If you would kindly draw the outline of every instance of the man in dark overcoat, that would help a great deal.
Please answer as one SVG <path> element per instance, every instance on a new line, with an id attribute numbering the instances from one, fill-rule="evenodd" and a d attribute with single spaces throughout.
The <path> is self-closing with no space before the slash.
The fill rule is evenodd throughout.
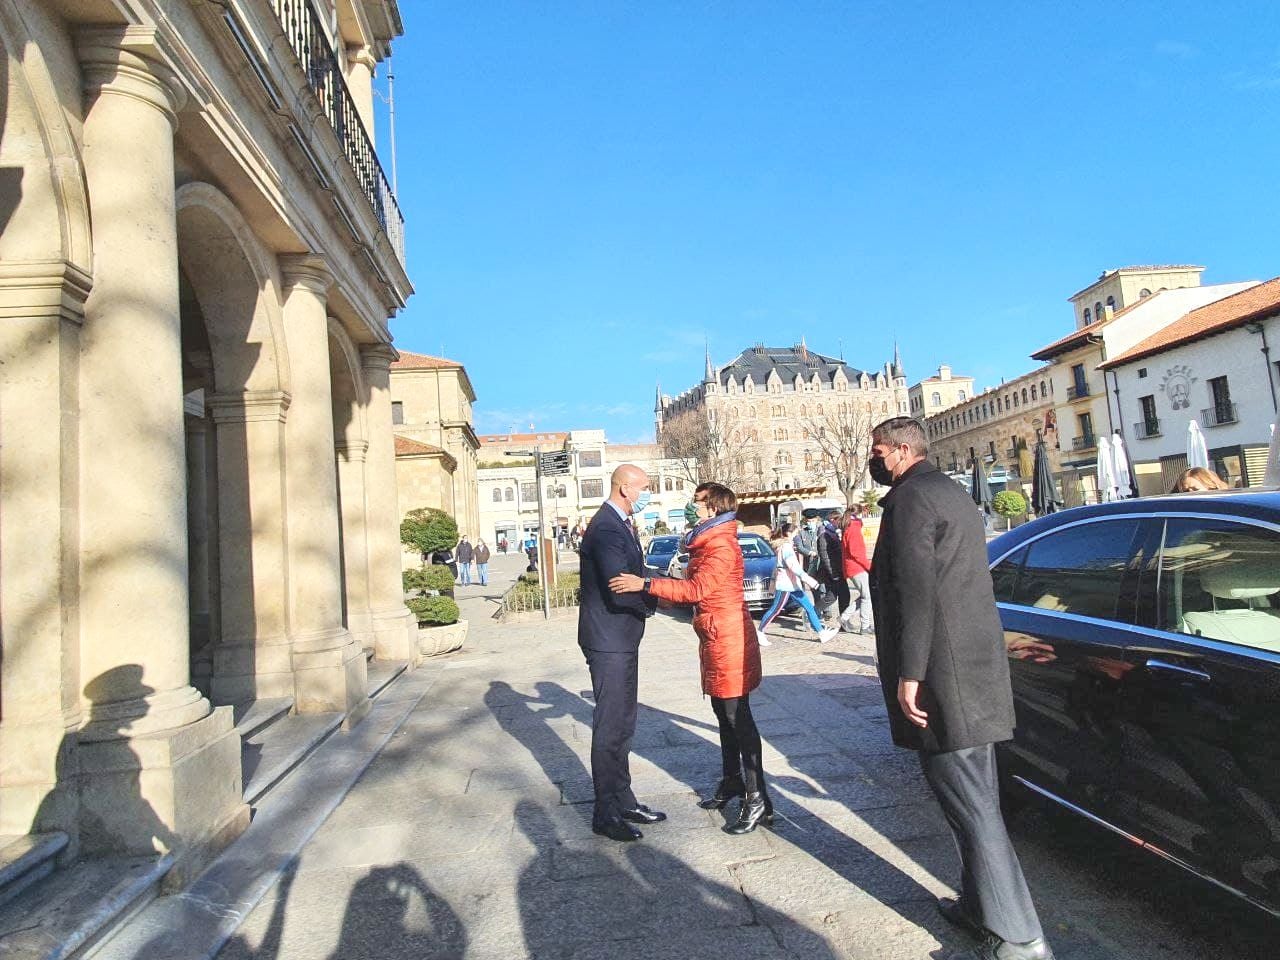
<path id="1" fill-rule="evenodd" d="M 1014 713 L 1006 650 L 988 567 L 983 519 L 965 489 L 928 462 L 926 433 L 918 420 L 901 416 L 881 423 L 873 430 L 870 469 L 873 481 L 892 488 L 882 501 L 883 513 L 870 576 L 877 635 L 878 666 L 894 744 L 917 751 L 923 772 L 955 836 L 961 863 L 960 898 L 939 901 L 943 916 L 985 938 L 979 948 L 956 955 L 956 960 L 1051 960 L 1051 955 L 1000 811 L 994 743 L 1012 738 Z"/>
<path id="2" fill-rule="evenodd" d="M 635 464 L 622 464 L 612 473 L 610 495 L 586 528 L 580 551 L 580 593 L 578 640 L 589 667 L 594 699 L 591 762 L 595 801 L 592 831 L 617 841 L 632 841 L 643 836 L 632 823 L 651 824 L 666 819 L 665 815 L 638 802 L 631 788 L 629 757 L 638 711 L 638 650 L 647 620 L 657 603 L 646 593 L 615 594 L 609 587 L 610 579 L 623 572 L 647 576 L 633 519 L 649 501 L 649 477 Z"/>

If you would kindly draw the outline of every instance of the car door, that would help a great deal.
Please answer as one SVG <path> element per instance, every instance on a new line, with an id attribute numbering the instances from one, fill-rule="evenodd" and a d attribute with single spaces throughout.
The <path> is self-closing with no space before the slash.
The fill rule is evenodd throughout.
<path id="1" fill-rule="evenodd" d="M 993 575 L 1009 658 L 1017 722 L 1014 739 L 1002 749 L 1002 772 L 1035 790 L 1112 822 L 1129 821 L 1137 804 L 1121 777 L 1124 753 L 1123 694 L 1131 668 L 1126 652 L 1133 620 L 1135 586 L 1143 561 L 1159 544 L 1140 518 L 1100 518 L 1055 529 L 994 566 Z"/>
<path id="2" fill-rule="evenodd" d="M 1280 908 L 1280 532 L 1264 526 L 1217 518 L 1173 517 L 1166 519 L 1150 621 L 1131 649 L 1134 681 L 1130 687 L 1134 724 L 1127 746 L 1128 775 L 1140 797 L 1141 835 L 1165 853 L 1240 892 Z"/>

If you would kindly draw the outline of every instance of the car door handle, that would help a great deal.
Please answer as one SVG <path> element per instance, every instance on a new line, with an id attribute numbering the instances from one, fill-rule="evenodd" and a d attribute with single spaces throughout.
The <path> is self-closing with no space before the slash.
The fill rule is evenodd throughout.
<path id="1" fill-rule="evenodd" d="M 1145 664 L 1146 668 L 1154 671 L 1171 673 L 1185 679 L 1193 679 L 1206 682 L 1212 679 L 1209 673 L 1198 669 L 1183 666 L 1156 659 L 1148 659 Z"/>

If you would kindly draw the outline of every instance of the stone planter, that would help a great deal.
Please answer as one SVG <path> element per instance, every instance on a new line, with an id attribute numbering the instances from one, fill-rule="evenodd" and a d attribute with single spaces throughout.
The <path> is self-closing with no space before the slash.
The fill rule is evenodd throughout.
<path id="1" fill-rule="evenodd" d="M 467 634 L 468 624 L 467 620 L 460 620 L 454 624 L 444 625 L 431 625 L 419 624 L 417 644 L 419 656 L 425 658 L 452 652 L 462 648 Z"/>

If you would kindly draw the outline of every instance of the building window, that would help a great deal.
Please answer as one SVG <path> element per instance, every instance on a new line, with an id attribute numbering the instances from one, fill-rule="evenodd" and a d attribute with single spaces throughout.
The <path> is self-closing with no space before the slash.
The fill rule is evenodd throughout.
<path id="1" fill-rule="evenodd" d="M 683 479 L 677 478 L 675 486 L 677 491 L 683 491 L 685 488 L 685 482 Z"/>
<path id="2" fill-rule="evenodd" d="M 1140 299 L 1144 299 L 1152 295 L 1152 291 L 1148 288 L 1142 288 L 1139 292 Z"/>
<path id="3" fill-rule="evenodd" d="M 600 467 L 602 464 L 602 455 L 600 450 L 584 450 L 579 452 L 578 461 L 580 467 Z"/>
<path id="4" fill-rule="evenodd" d="M 942 403 L 941 396 L 939 392 L 933 392 L 931 395 L 931 400 L 932 404 L 936 407 L 940 407 Z"/>
<path id="5" fill-rule="evenodd" d="M 527 503 L 536 501 L 537 495 L 536 483 L 531 482 L 522 482 L 520 485 L 520 494 L 521 500 Z"/>
<path id="6" fill-rule="evenodd" d="M 502 502 L 502 491 L 498 488 L 494 488 L 492 492 L 492 498 L 493 502 L 498 503 Z"/>
<path id="7" fill-rule="evenodd" d="M 967 398 L 966 391 L 962 389 L 957 392 L 958 402 L 964 402 Z"/>
<path id="8" fill-rule="evenodd" d="M 663 491 L 670 492 L 674 490 L 674 480 L 670 476 L 663 479 Z"/>
<path id="9" fill-rule="evenodd" d="M 1071 369 L 1072 375 L 1074 396 L 1079 397 L 1087 396 L 1089 392 L 1087 382 L 1086 376 L 1083 364 L 1074 364 Z"/>
<path id="10" fill-rule="evenodd" d="M 1087 325 L 1092 322 L 1092 314 L 1090 308 L 1085 307 L 1083 316 L 1084 324 Z"/>
<path id="11" fill-rule="evenodd" d="M 1107 307 L 1114 311 L 1116 307 L 1114 296 L 1108 296 L 1106 303 Z"/>
<path id="12" fill-rule="evenodd" d="M 1021 393 L 1021 398 L 1023 405 L 1027 404 L 1028 400 L 1028 393 L 1027 388 L 1023 387 Z"/>
<path id="13" fill-rule="evenodd" d="M 510 487 L 506 487 L 504 491 L 504 498 L 506 502 L 514 502 L 514 488 Z"/>
<path id="14" fill-rule="evenodd" d="M 548 498 L 566 497 L 567 489 L 564 485 L 553 485 L 548 486 L 546 489 L 546 494 Z"/>
<path id="15" fill-rule="evenodd" d="M 997 451 L 996 442 L 992 440 L 988 442 L 989 454 L 993 459 L 997 458 Z"/>
<path id="16" fill-rule="evenodd" d="M 603 497 L 603 483 L 602 479 L 594 478 L 580 480 L 580 494 L 583 499 L 591 499 Z"/>
<path id="17" fill-rule="evenodd" d="M 393 401 L 391 405 L 392 409 L 392 419 L 393 425 L 399 425 L 404 423 L 403 401 Z"/>
<path id="18" fill-rule="evenodd" d="M 1042 380 L 1040 383 L 1040 388 L 1042 397 L 1046 397 L 1050 394 L 1046 389 L 1046 381 Z M 1049 385 L 1051 388 L 1051 381 Z"/>
<path id="19" fill-rule="evenodd" d="M 1141 412 L 1141 420 L 1136 426 L 1139 437 L 1151 437 L 1160 435 L 1159 423 L 1156 413 L 1155 399 L 1153 395 L 1139 397 L 1139 404 Z"/>
<path id="20" fill-rule="evenodd" d="M 1101 301 L 1097 301 L 1094 306 L 1094 312 L 1095 320 L 1103 320 L 1103 310 Z"/>
<path id="21" fill-rule="evenodd" d="M 1213 406 L 1207 413 L 1210 418 L 1206 422 L 1211 425 L 1231 423 L 1236 419 L 1233 404 L 1231 400 L 1227 376 L 1212 378 L 1208 381 L 1211 393 Z"/>

